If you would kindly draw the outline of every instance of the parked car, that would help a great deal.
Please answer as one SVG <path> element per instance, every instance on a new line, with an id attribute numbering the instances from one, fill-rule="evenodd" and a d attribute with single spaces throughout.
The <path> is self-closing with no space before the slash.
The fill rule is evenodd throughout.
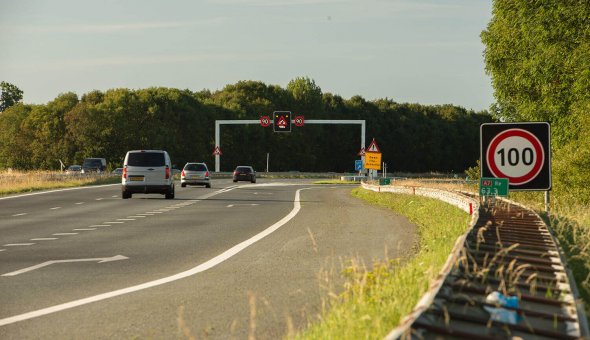
<path id="1" fill-rule="evenodd" d="M 256 183 L 256 172 L 253 168 L 252 166 L 237 166 L 233 173 L 233 182 L 244 181 L 249 181 L 252 183 Z"/>
<path id="2" fill-rule="evenodd" d="M 123 171 L 123 168 L 118 168 L 114 169 L 111 173 L 114 175 L 122 175 Z"/>
<path id="3" fill-rule="evenodd" d="M 78 174 L 80 173 L 82 168 L 81 165 L 70 165 L 66 170 L 66 174 L 70 175 L 74 174 Z"/>
<path id="4" fill-rule="evenodd" d="M 210 174 L 206 164 L 204 163 L 192 163 L 188 162 L 184 167 L 181 173 L 181 187 L 185 187 L 188 185 L 205 185 L 205 187 L 209 188 L 211 187 Z"/>
<path id="5" fill-rule="evenodd" d="M 100 173 L 106 170 L 106 159 L 104 158 L 86 158 L 83 163 L 82 166 L 81 173 L 85 174 L 86 173 L 91 173 L 93 172 Z"/>
<path id="6" fill-rule="evenodd" d="M 173 177 L 171 173 L 172 164 L 168 152 L 161 150 L 134 150 L 128 151 L 125 157 L 122 178 L 122 198 L 125 199 L 131 198 L 134 193 L 145 193 L 143 194 L 157 193 L 165 195 L 166 200 L 175 198 L 175 189 Z"/>

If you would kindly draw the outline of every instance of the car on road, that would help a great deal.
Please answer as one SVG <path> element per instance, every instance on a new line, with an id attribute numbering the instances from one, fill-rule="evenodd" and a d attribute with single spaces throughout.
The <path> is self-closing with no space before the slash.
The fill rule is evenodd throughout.
<path id="1" fill-rule="evenodd" d="M 237 166 L 235 170 L 233 172 L 233 182 L 244 181 L 249 181 L 252 183 L 256 183 L 256 172 L 253 168 L 252 166 Z"/>
<path id="2" fill-rule="evenodd" d="M 104 158 L 86 158 L 83 163 L 82 166 L 81 173 L 85 174 L 88 173 L 100 173 L 106 170 L 106 159 Z"/>
<path id="3" fill-rule="evenodd" d="M 175 196 L 175 187 L 172 172 L 172 166 L 169 154 L 163 150 L 135 150 L 128 151 L 125 157 L 122 178 L 122 198 L 125 199 L 131 198 L 133 194 L 138 193 L 148 194 L 153 193 L 164 194 L 166 199 L 173 199 Z"/>
<path id="4" fill-rule="evenodd" d="M 186 163 L 181 173 L 181 187 L 185 187 L 188 185 L 203 185 L 207 188 L 211 188 L 211 184 L 210 175 L 207 165 L 204 163 Z"/>
<path id="5" fill-rule="evenodd" d="M 66 170 L 66 174 L 71 175 L 76 174 L 80 174 L 82 167 L 81 165 L 70 165 Z"/>

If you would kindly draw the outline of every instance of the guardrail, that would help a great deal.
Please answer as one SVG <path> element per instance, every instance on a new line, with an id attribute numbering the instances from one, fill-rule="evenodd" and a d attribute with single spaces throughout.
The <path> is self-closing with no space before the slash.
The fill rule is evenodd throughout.
<path id="1" fill-rule="evenodd" d="M 438 277 L 410 314 L 405 317 L 398 326 L 387 335 L 386 339 L 415 339 L 448 337 L 493 339 L 502 338 L 566 339 L 586 339 L 590 336 L 586 316 L 571 273 L 567 268 L 565 258 L 551 230 L 535 212 L 517 203 L 506 200 L 489 200 L 480 205 L 477 197 L 473 194 L 418 187 L 380 186 L 363 184 L 364 188 L 375 191 L 414 194 L 442 200 L 468 211 L 468 204 L 474 211 L 468 231 L 457 240 L 454 247 Z"/>

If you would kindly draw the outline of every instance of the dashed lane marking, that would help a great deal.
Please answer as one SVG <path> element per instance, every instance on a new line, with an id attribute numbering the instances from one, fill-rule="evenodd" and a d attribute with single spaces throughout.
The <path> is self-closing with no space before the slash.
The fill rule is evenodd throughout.
<path id="1" fill-rule="evenodd" d="M 97 225 L 90 225 L 89 228 L 103 227 L 107 227 L 111 225 L 103 224 L 99 224 Z"/>
<path id="2" fill-rule="evenodd" d="M 78 202 L 74 204 L 79 205 L 86 203 L 84 202 Z"/>
<path id="3" fill-rule="evenodd" d="M 61 209 L 61 207 L 54 207 L 50 208 L 50 210 L 54 210 Z"/>
<path id="4" fill-rule="evenodd" d="M 28 214 L 29 213 L 20 213 L 12 215 L 14 217 L 24 216 Z"/>
<path id="5" fill-rule="evenodd" d="M 75 229 L 72 230 L 76 231 L 92 231 L 97 229 L 95 228 L 79 228 Z"/>
<path id="6" fill-rule="evenodd" d="M 117 219 L 117 221 L 134 221 L 137 219 L 133 218 L 124 218 L 120 219 Z"/>
<path id="7" fill-rule="evenodd" d="M 108 225 L 115 224 L 122 224 L 125 222 L 119 221 L 106 221 L 108 222 L 104 222 L 102 223 Z"/>
<path id="8" fill-rule="evenodd" d="M 8 244 L 2 245 L 5 247 L 10 247 L 27 246 L 33 245 L 36 243 L 11 243 L 13 244 Z"/>
<path id="9" fill-rule="evenodd" d="M 45 241 L 56 240 L 59 238 L 32 238 L 34 239 L 30 239 L 30 241 Z"/>
<path id="10" fill-rule="evenodd" d="M 72 235 L 76 235 L 79 233 L 68 232 L 64 232 L 66 233 L 55 233 L 51 235 L 58 236 L 65 236 Z"/>
<path id="11" fill-rule="evenodd" d="M 140 218 L 144 218 L 147 216 L 141 215 L 135 215 L 137 216 L 133 215 L 135 216 L 128 216 L 127 218 L 133 219 Z"/>

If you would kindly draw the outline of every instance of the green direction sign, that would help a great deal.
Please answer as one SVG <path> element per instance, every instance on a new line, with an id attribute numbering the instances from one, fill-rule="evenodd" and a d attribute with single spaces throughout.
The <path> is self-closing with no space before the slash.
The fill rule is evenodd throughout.
<path id="1" fill-rule="evenodd" d="M 506 178 L 480 178 L 480 190 L 479 192 L 480 196 L 508 196 L 508 192 L 509 180 Z"/>
<path id="2" fill-rule="evenodd" d="M 390 185 L 391 183 L 391 179 L 389 178 L 381 178 L 379 181 L 379 185 Z"/>

